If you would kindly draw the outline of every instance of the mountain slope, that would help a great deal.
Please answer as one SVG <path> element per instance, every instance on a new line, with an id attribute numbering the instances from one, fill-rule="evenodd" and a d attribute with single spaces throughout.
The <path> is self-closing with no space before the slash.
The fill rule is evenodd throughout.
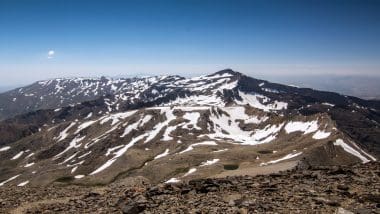
<path id="1" fill-rule="evenodd" d="M 126 175 L 142 175 L 155 182 L 168 180 L 172 176 L 187 179 L 193 175 L 202 176 L 216 175 L 223 172 L 223 168 L 229 165 L 239 167 L 245 170 L 254 167 L 263 167 L 289 159 L 298 160 L 303 157 L 312 164 L 336 164 L 362 162 L 367 162 L 376 159 L 360 149 L 348 138 L 336 129 L 333 122 L 327 115 L 321 114 L 306 117 L 302 116 L 289 117 L 262 111 L 248 106 L 216 107 L 210 106 L 180 107 L 155 107 L 110 114 L 98 117 L 92 117 L 79 121 L 73 120 L 52 125 L 42 126 L 39 132 L 22 139 L 3 148 L 1 157 L 2 169 L 4 179 L 11 174 L 34 184 L 44 184 L 65 178 L 73 181 L 93 183 L 98 182 L 110 182 L 122 173 Z M 327 155 L 320 160 L 312 156 L 315 151 L 322 149 Z"/>
<path id="2" fill-rule="evenodd" d="M 9 98 L 18 93 L 24 100 L 16 98 L 15 102 L 38 102 L 34 106 L 42 109 L 4 120 L 0 124 L 0 177 L 1 185 L 15 184 L 44 185 L 54 182 L 69 182 L 87 184 L 107 183 L 128 176 L 143 176 L 154 182 L 173 182 L 200 177 L 235 175 L 237 174 L 293 167 L 299 161 L 311 165 L 324 165 L 345 164 L 374 161 L 379 157 L 379 103 L 333 93 L 290 87 L 251 78 L 231 70 L 224 70 L 211 75 L 187 79 L 176 76 L 170 76 L 119 80 L 115 81 L 102 78 L 89 88 L 97 87 L 98 94 L 91 94 L 92 101 L 84 97 L 91 93 L 81 87 L 71 86 L 72 83 L 83 84 L 86 80 L 65 80 L 63 86 L 54 81 L 37 83 L 41 87 L 33 91 L 31 87 L 3 94 Z M 48 96 L 62 96 L 69 91 L 76 91 L 72 97 L 61 103 Z M 34 100 L 41 96 L 46 103 Z M 20 112 L 30 111 L 25 107 Z"/>

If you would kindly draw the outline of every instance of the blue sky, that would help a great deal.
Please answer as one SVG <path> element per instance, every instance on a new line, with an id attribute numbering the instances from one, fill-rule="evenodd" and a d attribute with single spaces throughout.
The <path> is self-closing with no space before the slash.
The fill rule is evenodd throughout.
<path id="1" fill-rule="evenodd" d="M 228 67 L 250 75 L 312 75 L 334 74 L 341 75 L 380 75 L 380 1 L 374 0 L 307 1 L 285 0 L 272 1 L 238 0 L 146 0 L 103 1 L 58 0 L 0 0 L 0 85 L 29 83 L 36 80 L 56 77 L 75 76 L 93 76 L 176 74 L 187 76 L 209 73 Z"/>

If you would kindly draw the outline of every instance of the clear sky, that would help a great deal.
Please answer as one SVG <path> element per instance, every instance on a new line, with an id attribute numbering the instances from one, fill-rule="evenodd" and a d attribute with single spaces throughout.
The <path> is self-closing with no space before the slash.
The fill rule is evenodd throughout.
<path id="1" fill-rule="evenodd" d="M 0 0 L 0 85 L 29 83 L 36 80 L 56 77 L 77 76 L 95 76 L 175 74 L 187 76 L 209 73 L 225 68 L 231 68 L 253 76 L 278 75 L 339 74 L 380 75 L 380 0 L 339 0 L 314 0 L 279 0 L 275 1 L 265 0 L 142 0 L 104 1 L 90 0 Z"/>

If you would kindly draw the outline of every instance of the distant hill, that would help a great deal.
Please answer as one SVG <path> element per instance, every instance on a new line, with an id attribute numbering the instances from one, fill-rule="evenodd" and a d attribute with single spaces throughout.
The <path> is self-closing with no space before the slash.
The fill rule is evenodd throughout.
<path id="1" fill-rule="evenodd" d="M 263 76 L 258 77 L 269 80 L 273 82 L 277 82 L 282 84 L 295 85 L 302 87 L 318 89 L 319 90 L 331 91 L 346 95 L 348 95 L 362 98 L 363 99 L 380 99 L 380 76 L 363 76 L 357 75 L 353 76 L 327 75 L 299 75 L 295 76 L 289 75 L 283 75 L 269 76 L 271 75 Z"/>

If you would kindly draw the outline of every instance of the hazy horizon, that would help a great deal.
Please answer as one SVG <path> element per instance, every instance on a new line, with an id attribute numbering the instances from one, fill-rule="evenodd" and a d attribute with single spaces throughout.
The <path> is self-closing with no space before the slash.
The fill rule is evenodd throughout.
<path id="1" fill-rule="evenodd" d="M 324 74 L 308 74 L 304 75 L 298 74 L 275 75 L 259 74 L 252 72 L 245 73 L 241 71 L 237 71 L 254 78 L 265 80 L 276 83 L 288 85 L 292 85 L 307 88 L 312 88 L 317 90 L 330 91 L 336 92 L 341 94 L 359 97 L 365 99 L 380 99 L 380 85 L 377 83 L 380 82 L 380 76 L 360 75 L 342 75 L 332 74 L 328 75 Z M 89 78 L 99 78 L 102 76 L 113 78 L 127 78 L 149 76 L 155 76 L 154 74 L 144 73 L 135 73 L 131 74 L 108 75 L 88 76 L 65 76 L 55 77 L 17 84 L 12 85 L 0 84 L 0 93 L 14 89 L 19 87 L 23 87 L 31 84 L 37 81 L 58 78 L 72 78 L 76 77 Z M 191 77 L 210 74 L 220 70 L 217 70 L 212 72 L 195 74 L 179 75 L 185 77 Z M 167 75 L 177 75 L 179 74 L 173 73 Z M 163 74 L 155 74 L 158 75 L 165 75 Z"/>

